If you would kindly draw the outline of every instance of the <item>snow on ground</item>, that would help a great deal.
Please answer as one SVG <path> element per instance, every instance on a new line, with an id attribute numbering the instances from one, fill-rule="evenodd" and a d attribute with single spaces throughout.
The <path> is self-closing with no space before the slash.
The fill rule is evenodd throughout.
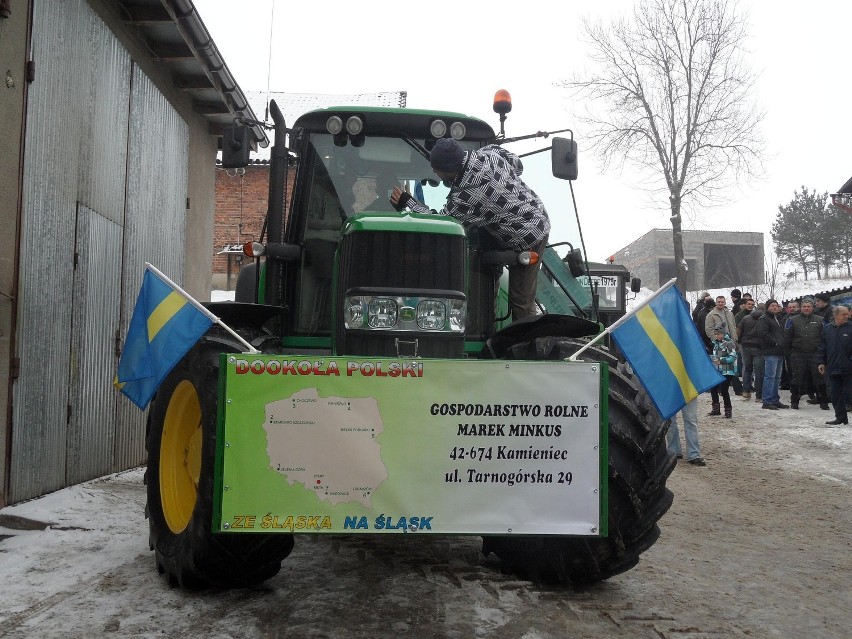
<path id="1" fill-rule="evenodd" d="M 233 301 L 235 296 L 235 291 L 213 290 L 211 293 L 211 302 L 228 301 Z"/>

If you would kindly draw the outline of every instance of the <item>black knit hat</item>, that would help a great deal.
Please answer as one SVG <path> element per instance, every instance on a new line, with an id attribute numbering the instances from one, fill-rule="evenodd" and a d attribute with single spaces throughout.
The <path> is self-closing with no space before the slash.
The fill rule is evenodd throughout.
<path id="1" fill-rule="evenodd" d="M 729 295 L 733 298 L 737 298 L 741 297 L 741 292 L 740 290 L 735 288 L 736 289 L 731 290 Z"/>
<path id="2" fill-rule="evenodd" d="M 819 293 L 814 296 L 814 297 L 826 303 L 830 303 L 830 297 L 828 294 L 824 293 Z"/>
<path id="3" fill-rule="evenodd" d="M 455 173 L 461 168 L 464 158 L 465 152 L 457 141 L 451 138 L 440 138 L 436 143 L 430 154 L 430 163 L 433 169 L 446 173 Z"/>

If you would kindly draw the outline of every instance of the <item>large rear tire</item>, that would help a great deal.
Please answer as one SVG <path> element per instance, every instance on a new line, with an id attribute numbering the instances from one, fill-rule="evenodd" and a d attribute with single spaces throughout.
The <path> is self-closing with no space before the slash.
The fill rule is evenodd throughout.
<path id="1" fill-rule="evenodd" d="M 291 534 L 212 534 L 214 466 L 216 446 L 219 353 L 237 350 L 219 335 L 221 330 L 213 328 L 193 347 L 164 380 L 152 402 L 149 414 L 147 439 L 148 463 L 145 478 L 147 486 L 147 514 L 149 519 L 150 547 L 154 551 L 159 572 L 166 575 L 171 584 L 190 589 L 212 586 L 241 587 L 259 583 L 279 573 L 281 562 L 291 552 L 294 542 Z"/>
<path id="2" fill-rule="evenodd" d="M 674 456 L 667 451 L 664 441 L 669 422 L 664 422 L 629 369 L 606 349 L 593 347 L 584 352 L 584 360 L 603 362 L 609 364 L 609 458 L 608 537 L 525 536 L 521 537 L 496 536 L 483 538 L 483 554 L 492 552 L 502 560 L 504 567 L 532 578 L 581 585 L 603 580 L 633 568 L 638 563 L 641 553 L 650 548 L 661 534 L 657 523 L 673 502 L 673 493 L 664 485 L 676 462 Z M 579 339 L 545 337 L 514 345 L 505 355 L 505 359 L 528 360 L 561 360 L 570 356 L 585 343 Z"/>

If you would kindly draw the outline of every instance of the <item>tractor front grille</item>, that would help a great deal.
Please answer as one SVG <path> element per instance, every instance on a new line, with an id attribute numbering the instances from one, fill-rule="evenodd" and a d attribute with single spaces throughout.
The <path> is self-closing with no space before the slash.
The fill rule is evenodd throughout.
<path id="1" fill-rule="evenodd" d="M 414 290 L 456 291 L 463 294 L 465 287 L 465 241 L 463 236 L 426 233 L 387 231 L 351 232 L 342 239 L 339 249 L 338 279 L 335 300 L 336 349 L 339 354 L 392 357 L 413 355 L 416 342 L 417 357 L 449 358 L 462 357 L 464 335 L 432 332 L 404 332 L 361 330 L 345 330 L 341 316 L 344 297 L 351 289 Z"/>

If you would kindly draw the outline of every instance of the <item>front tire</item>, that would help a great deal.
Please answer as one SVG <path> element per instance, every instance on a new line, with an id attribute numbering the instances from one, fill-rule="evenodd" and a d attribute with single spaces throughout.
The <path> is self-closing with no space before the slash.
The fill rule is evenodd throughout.
<path id="1" fill-rule="evenodd" d="M 675 457 L 666 450 L 665 439 L 668 423 L 663 421 L 627 367 L 604 348 L 593 347 L 585 351 L 583 360 L 603 362 L 609 364 L 609 460 L 608 537 L 525 536 L 521 537 L 490 536 L 483 538 L 483 554 L 492 552 L 500 558 L 507 569 L 538 579 L 577 584 L 587 584 L 606 579 L 630 569 L 638 563 L 641 553 L 650 548 L 660 535 L 658 521 L 672 504 L 673 494 L 664 485 L 676 462 Z M 585 342 L 570 338 L 546 337 L 517 344 L 507 350 L 504 358 L 520 360 L 563 360 L 577 351 Z"/>
<path id="2" fill-rule="evenodd" d="M 218 393 L 219 353 L 237 349 L 217 336 L 220 330 L 214 327 L 191 349 L 164 380 L 152 402 L 148 420 L 147 450 L 149 459 L 146 474 L 150 548 L 154 550 L 158 571 L 166 576 L 171 584 L 190 589 L 212 586 L 229 587 L 251 586 L 279 573 L 281 562 L 291 552 L 294 542 L 291 534 L 212 534 L 211 529 L 213 515 L 214 473 Z"/>

